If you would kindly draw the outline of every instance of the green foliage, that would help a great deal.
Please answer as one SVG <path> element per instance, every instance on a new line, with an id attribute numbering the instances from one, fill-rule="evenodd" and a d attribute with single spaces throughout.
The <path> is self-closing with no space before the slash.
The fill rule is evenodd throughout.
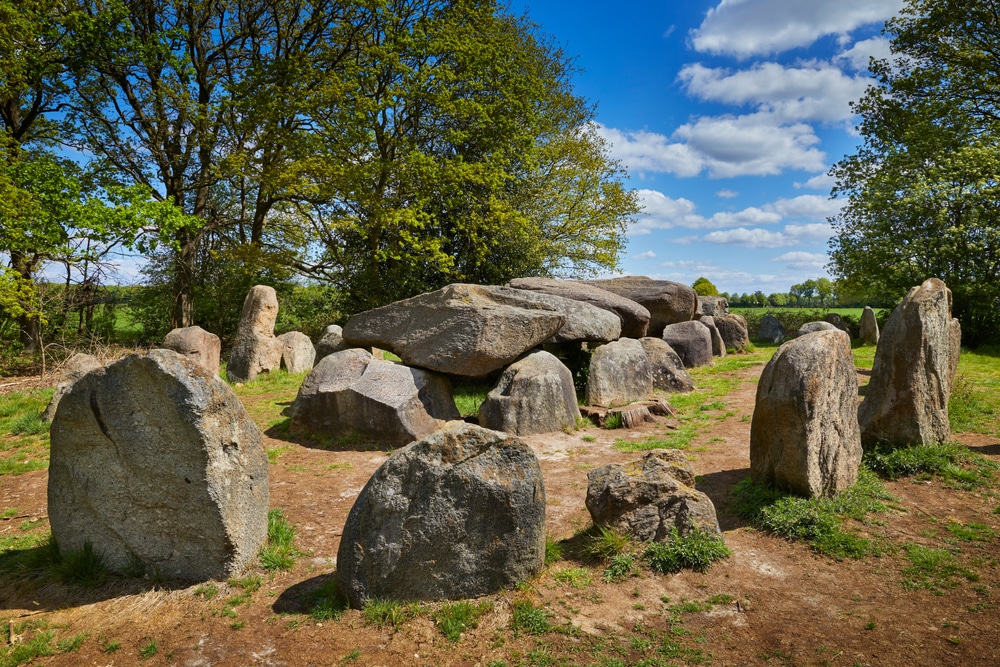
<path id="1" fill-rule="evenodd" d="M 605 583 L 612 583 L 621 581 L 631 576 L 635 568 L 636 560 L 635 556 L 630 553 L 619 553 L 614 555 L 609 559 L 608 564 L 603 573 L 602 578 Z"/>
<path id="2" fill-rule="evenodd" d="M 714 284 L 705 277 L 699 277 L 692 285 L 693 288 L 698 295 L 703 296 L 719 296 L 718 290 Z"/>
<path id="3" fill-rule="evenodd" d="M 346 597 L 341 593 L 336 577 L 330 577 L 325 582 L 314 590 L 310 596 L 310 615 L 315 621 L 337 620 L 349 607 Z"/>
<path id="4" fill-rule="evenodd" d="M 612 430 L 622 428 L 624 424 L 624 419 L 622 414 L 620 412 L 616 413 L 611 413 L 606 416 L 603 426 L 604 429 Z"/>
<path id="5" fill-rule="evenodd" d="M 453 386 L 453 397 L 460 414 L 464 417 L 477 416 L 480 406 L 485 400 L 492 387 L 492 383 L 477 381 L 463 378 L 455 382 Z"/>
<path id="6" fill-rule="evenodd" d="M 408 604 L 393 600 L 379 599 L 375 598 L 368 601 L 361 610 L 366 624 L 382 628 L 391 627 L 398 630 L 407 621 L 416 616 L 419 610 L 417 604 Z"/>
<path id="7" fill-rule="evenodd" d="M 696 529 L 689 531 L 685 536 L 680 536 L 675 526 L 667 540 L 654 542 L 648 545 L 642 554 L 652 569 L 666 573 L 678 572 L 683 569 L 692 569 L 699 572 L 706 572 L 715 561 L 728 557 L 731 553 L 720 536 Z"/>
<path id="8" fill-rule="evenodd" d="M 592 580 L 589 571 L 583 568 L 565 568 L 553 573 L 553 578 L 557 581 L 574 588 L 585 588 L 591 584 Z"/>
<path id="9" fill-rule="evenodd" d="M 995 463 L 971 452 L 965 447 L 956 443 L 942 443 L 937 445 L 924 445 L 896 449 L 886 446 L 880 446 L 867 450 L 864 455 L 865 464 L 872 470 L 890 479 L 896 479 L 900 477 L 937 475 L 956 485 L 966 488 L 990 485 L 995 477 L 994 471 L 1000 467 Z"/>
<path id="10" fill-rule="evenodd" d="M 442 634 L 451 641 L 458 641 L 464 631 L 478 627 L 478 622 L 481 616 L 493 608 L 492 602 L 486 601 L 475 604 L 468 601 L 461 601 L 452 603 L 446 603 L 441 606 L 434 617 Z"/>
<path id="11" fill-rule="evenodd" d="M 148 637 L 139 648 L 139 654 L 142 659 L 147 659 L 153 657 L 158 653 L 159 649 L 158 641 L 152 637 Z"/>
<path id="12" fill-rule="evenodd" d="M 89 541 L 85 541 L 80 549 L 61 552 L 61 561 L 57 567 L 60 578 L 64 581 L 77 584 L 86 587 L 93 587 L 103 583 L 107 575 L 103 557 L 93 549 L 92 545 Z"/>
<path id="13" fill-rule="evenodd" d="M 553 614 L 541 606 L 536 606 L 530 599 L 519 599 L 514 602 L 512 613 L 511 628 L 516 634 L 525 633 L 538 636 L 548 633 L 552 630 L 551 618 Z"/>
<path id="14" fill-rule="evenodd" d="M 294 544 L 295 528 L 289 523 L 281 510 L 276 508 L 268 511 L 268 539 L 260 554 L 261 565 L 268 571 L 289 570 L 294 567 L 295 559 L 300 553 Z"/>
<path id="15" fill-rule="evenodd" d="M 904 547 L 906 558 L 911 564 L 902 571 L 904 588 L 913 589 L 928 589 L 937 594 L 941 594 L 942 590 L 957 587 L 962 579 L 972 582 L 978 581 L 979 577 L 975 572 L 959 564 L 953 553 L 945 549 L 933 548 L 915 544 L 909 544 Z"/>
<path id="16" fill-rule="evenodd" d="M 546 566 L 549 566 L 563 558 L 563 547 L 559 542 L 546 537 L 545 556 L 544 561 Z"/>
<path id="17" fill-rule="evenodd" d="M 628 537 L 605 526 L 597 525 L 591 530 L 584 544 L 584 551 L 586 555 L 606 562 L 615 556 L 628 552 L 631 548 L 631 542 Z"/>
<path id="18" fill-rule="evenodd" d="M 54 633 L 50 631 L 44 631 L 35 634 L 28 642 L 7 646 L 0 648 L 0 667 L 15 667 L 33 662 L 36 658 L 53 655 L 56 651 L 53 645 Z"/>

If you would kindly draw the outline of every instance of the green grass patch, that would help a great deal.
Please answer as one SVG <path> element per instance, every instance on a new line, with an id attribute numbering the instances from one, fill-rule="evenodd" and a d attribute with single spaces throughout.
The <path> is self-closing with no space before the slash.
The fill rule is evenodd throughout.
<path id="1" fill-rule="evenodd" d="M 38 658 L 55 654 L 56 648 L 53 644 L 54 635 L 53 631 L 44 631 L 34 635 L 29 641 L 8 646 L 0 647 L 0 667 L 13 667 L 30 663 Z"/>
<path id="2" fill-rule="evenodd" d="M 628 578 L 634 573 L 636 564 L 636 557 L 630 553 L 620 553 L 613 556 L 609 559 L 608 564 L 603 573 L 602 578 L 605 583 L 612 583 L 622 581 Z"/>
<path id="3" fill-rule="evenodd" d="M 573 588 L 582 589 L 587 587 L 593 582 L 589 571 L 583 568 L 566 568 L 553 573 L 553 578 L 558 582 Z"/>
<path id="4" fill-rule="evenodd" d="M 679 535 L 678 531 L 675 527 L 667 540 L 650 543 L 643 552 L 643 557 L 653 570 L 664 573 L 674 573 L 686 568 L 701 572 L 707 571 L 715 561 L 727 558 L 731 553 L 721 536 L 695 529 L 683 536 Z"/>
<path id="5" fill-rule="evenodd" d="M 51 398 L 53 389 L 43 389 L 0 396 L 0 475 L 18 475 L 47 468 L 49 449 L 49 423 L 41 421 L 41 415 Z"/>
<path id="6" fill-rule="evenodd" d="M 511 627 L 515 634 L 524 633 L 539 636 L 547 633 L 552 630 L 551 618 L 552 614 L 542 606 L 536 606 L 531 600 L 525 599 L 515 600 L 513 605 Z"/>
<path id="7" fill-rule="evenodd" d="M 405 604 L 398 601 L 375 598 L 370 600 L 363 606 L 362 613 L 365 624 L 383 628 L 391 627 L 398 630 L 404 623 L 416 616 L 419 611 L 419 605 L 412 603 Z"/>
<path id="8" fill-rule="evenodd" d="M 481 405 L 485 400 L 488 394 L 492 389 L 492 384 L 470 381 L 457 382 L 453 387 L 453 397 L 460 414 L 464 417 L 477 416 Z"/>
<path id="9" fill-rule="evenodd" d="M 493 609 L 493 603 L 489 601 L 484 601 L 474 604 L 468 601 L 453 602 L 443 604 L 434 615 L 434 619 L 443 635 L 451 641 L 458 641 L 463 632 L 478 627 L 478 621 L 484 614 Z"/>
<path id="10" fill-rule="evenodd" d="M 693 423 L 683 423 L 675 430 L 667 430 L 663 436 L 649 436 L 645 438 L 635 440 L 624 438 L 617 438 L 612 445 L 620 451 L 625 452 L 647 451 L 655 449 L 676 449 L 680 450 L 687 449 L 698 432 L 698 425 Z"/>
<path id="11" fill-rule="evenodd" d="M 151 637 L 146 639 L 140 647 L 139 654 L 142 659 L 147 659 L 153 657 L 158 653 L 159 649 L 158 641 L 154 638 Z"/>
<path id="12" fill-rule="evenodd" d="M 954 443 L 943 443 L 938 445 L 921 445 L 912 447 L 895 449 L 883 446 L 870 449 L 864 453 L 864 462 L 870 469 L 890 479 L 915 476 L 921 479 L 937 476 L 960 488 L 968 489 L 989 486 L 993 483 L 996 469 L 1000 469 L 1000 465 L 970 451 L 967 447 Z"/>
<path id="13" fill-rule="evenodd" d="M 894 499 L 871 471 L 861 466 L 857 484 L 833 498 L 806 499 L 754 483 L 748 476 L 732 489 L 737 513 L 756 527 L 787 539 L 804 541 L 817 551 L 836 559 L 851 558 L 857 559 L 881 553 L 880 545 L 844 526 L 848 518 L 864 523 L 870 514 L 886 513 Z"/>
<path id="14" fill-rule="evenodd" d="M 603 561 L 607 561 L 621 554 L 627 553 L 632 550 L 631 540 L 625 535 L 605 526 L 597 525 L 591 529 L 585 539 L 583 550 L 587 556 Z"/>
<path id="15" fill-rule="evenodd" d="M 988 525 L 976 522 L 962 523 L 955 521 L 950 521 L 947 525 L 947 530 L 956 538 L 963 541 L 976 542 L 988 542 L 993 540 L 996 536 L 996 531 Z"/>
<path id="16" fill-rule="evenodd" d="M 902 570 L 903 587 L 909 589 L 926 589 L 940 595 L 944 590 L 954 588 L 960 584 L 962 580 L 973 582 L 979 579 L 978 574 L 960 564 L 953 553 L 945 549 L 933 548 L 915 544 L 904 545 L 905 558 L 911 564 Z"/>
<path id="17" fill-rule="evenodd" d="M 71 550 L 61 554 L 60 562 L 57 567 L 58 574 L 63 581 L 86 587 L 93 587 L 103 583 L 108 573 L 103 558 L 100 553 L 96 552 L 89 541 L 85 541 L 79 550 Z"/>
<path id="18" fill-rule="evenodd" d="M 314 590 L 310 597 L 310 615 L 315 621 L 338 620 L 349 607 L 346 598 L 341 592 L 336 578 L 331 576 L 321 585 Z"/>
<path id="19" fill-rule="evenodd" d="M 564 557 L 564 551 L 561 543 L 546 537 L 544 564 L 548 566 L 560 560 Z"/>
<path id="20" fill-rule="evenodd" d="M 262 567 L 269 572 L 293 569 L 296 559 L 301 553 L 294 544 L 295 528 L 289 523 L 281 510 L 276 508 L 270 510 L 268 514 L 268 536 L 267 541 L 260 554 L 260 559 Z"/>

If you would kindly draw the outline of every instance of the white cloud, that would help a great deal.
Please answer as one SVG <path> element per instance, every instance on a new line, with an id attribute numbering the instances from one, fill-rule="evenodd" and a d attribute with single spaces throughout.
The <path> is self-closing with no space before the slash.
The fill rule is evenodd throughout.
<path id="1" fill-rule="evenodd" d="M 727 189 L 723 189 L 716 192 L 716 196 L 727 199 L 736 197 L 740 194 L 735 191 Z"/>
<path id="2" fill-rule="evenodd" d="M 857 42 L 849 49 L 836 55 L 835 60 L 847 62 L 856 70 L 862 72 L 868 72 L 869 58 L 886 59 L 891 56 L 890 40 L 883 37 L 875 37 Z"/>
<path id="3" fill-rule="evenodd" d="M 704 160 L 694 153 L 685 145 L 671 142 L 666 135 L 645 131 L 626 132 L 596 124 L 594 130 L 611 145 L 611 153 L 614 158 L 620 160 L 633 172 L 671 173 L 683 177 L 697 176 L 704 169 Z"/>
<path id="4" fill-rule="evenodd" d="M 739 211 L 732 212 L 728 211 L 718 212 L 708 217 L 696 213 L 696 205 L 686 198 L 674 199 L 654 190 L 640 189 L 638 194 L 644 210 L 631 230 L 632 235 L 648 234 L 655 229 L 670 229 L 678 227 L 697 229 L 713 229 L 743 225 L 775 224 L 781 222 L 782 214 L 776 210 L 767 210 L 767 208 L 749 207 Z"/>
<path id="5" fill-rule="evenodd" d="M 771 114 L 782 123 L 805 121 L 840 122 L 854 117 L 848 104 L 862 95 L 871 80 L 865 75 L 849 76 L 830 63 L 812 63 L 795 66 L 784 66 L 777 63 L 758 63 L 749 69 L 733 71 L 723 68 L 710 68 L 700 64 L 693 64 L 684 66 L 678 76 L 690 94 L 705 101 L 711 101 L 740 106 L 754 106 L 758 111 Z"/>
<path id="6" fill-rule="evenodd" d="M 715 54 L 728 54 L 743 58 L 755 55 L 764 55 L 809 45 L 821 37 L 828 35 L 844 36 L 862 25 L 881 23 L 895 14 L 903 6 L 903 0 L 723 0 L 714 8 L 709 10 L 700 27 L 691 32 L 691 43 L 697 51 Z"/>
<path id="7" fill-rule="evenodd" d="M 651 251 L 646 251 L 632 256 L 631 259 L 637 260 L 642 260 L 653 259 L 657 258 L 655 252 Z"/>
<path id="8" fill-rule="evenodd" d="M 797 251 L 793 251 L 781 255 L 771 260 L 772 262 L 785 264 L 787 268 L 794 270 L 822 270 L 827 263 L 829 258 L 826 254 Z"/>
<path id="9" fill-rule="evenodd" d="M 778 213 L 783 217 L 802 218 L 810 218 L 820 220 L 825 220 L 829 217 L 834 216 L 839 212 L 846 202 L 842 200 L 834 200 L 824 196 L 816 195 L 803 195 L 790 199 L 781 199 L 765 207 L 766 210 Z"/>
<path id="10" fill-rule="evenodd" d="M 827 240 L 832 234 L 831 225 L 819 223 L 812 223 L 803 225 L 787 225 L 783 231 L 772 231 L 758 228 L 748 229 L 744 227 L 728 230 L 710 232 L 697 240 L 720 245 L 733 245 L 749 248 L 774 248 L 798 245 L 805 245 L 818 243 Z"/>
<path id="11" fill-rule="evenodd" d="M 798 189 L 804 188 L 831 191 L 836 182 L 834 177 L 828 173 L 824 173 L 813 177 L 802 183 L 798 182 L 794 183 L 794 187 Z"/>

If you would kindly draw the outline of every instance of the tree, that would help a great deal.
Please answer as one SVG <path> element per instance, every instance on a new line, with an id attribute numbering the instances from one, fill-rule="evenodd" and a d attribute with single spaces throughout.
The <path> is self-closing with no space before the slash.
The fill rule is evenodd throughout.
<path id="1" fill-rule="evenodd" d="M 698 295 L 703 296 L 719 296 L 716 286 L 704 277 L 699 277 L 692 285 L 693 288 Z"/>
<path id="2" fill-rule="evenodd" d="M 887 23 L 886 32 L 892 36 L 893 58 L 871 63 L 877 82 L 854 107 L 862 118 L 863 147 L 831 169 L 836 179 L 834 195 L 848 199 L 840 214 L 833 219 L 836 235 L 831 241 L 832 270 L 849 291 L 900 296 L 929 277 L 942 278 L 954 292 L 954 313 L 962 323 L 964 341 L 975 344 L 1000 336 L 1000 41 L 1000 2 L 993 0 L 910 0 L 899 15 Z"/>

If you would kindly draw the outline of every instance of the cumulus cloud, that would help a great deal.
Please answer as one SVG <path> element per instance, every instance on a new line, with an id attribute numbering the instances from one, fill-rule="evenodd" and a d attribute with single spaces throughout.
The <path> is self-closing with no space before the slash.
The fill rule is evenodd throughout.
<path id="1" fill-rule="evenodd" d="M 767 210 L 767 208 L 749 207 L 736 212 L 725 211 L 716 213 L 709 217 L 698 214 L 694 202 L 684 198 L 674 199 L 654 190 L 641 189 L 637 191 L 644 209 L 630 232 L 634 235 L 646 234 L 655 229 L 670 229 L 679 227 L 694 229 L 715 229 L 740 225 L 776 224 L 782 220 L 782 214 L 776 210 Z"/>
<path id="2" fill-rule="evenodd" d="M 813 0 L 807 3 L 800 0 L 723 0 L 714 8 L 709 10 L 701 25 L 690 33 L 691 44 L 699 52 L 732 55 L 742 58 L 776 53 L 808 45 L 826 35 L 846 35 L 860 26 L 882 22 L 896 14 L 903 5 L 903 0 Z"/>
<path id="3" fill-rule="evenodd" d="M 845 62 L 854 69 L 861 72 L 868 72 L 869 58 L 886 59 L 891 56 L 890 40 L 883 37 L 875 37 L 857 42 L 848 49 L 838 54 L 834 60 Z"/>
<path id="4" fill-rule="evenodd" d="M 849 76 L 833 64 L 820 62 L 794 66 L 787 66 L 769 62 L 757 64 L 748 69 L 734 71 L 724 68 L 709 68 L 699 63 L 687 65 L 681 69 L 678 77 L 690 94 L 702 100 L 741 106 L 752 106 L 761 112 L 766 112 L 782 123 L 801 121 L 841 122 L 853 117 L 848 103 L 859 98 L 868 86 L 869 80 L 865 75 Z"/>
<path id="5" fill-rule="evenodd" d="M 804 182 L 798 182 L 794 183 L 794 187 L 798 189 L 805 188 L 810 189 L 830 191 L 834 186 L 836 182 L 834 177 L 828 173 L 824 173 L 813 177 Z"/>
<path id="6" fill-rule="evenodd" d="M 642 260 L 653 259 L 657 258 L 655 252 L 651 251 L 646 251 L 632 256 L 631 259 L 637 260 Z"/>
<path id="7" fill-rule="evenodd" d="M 772 262 L 785 264 L 787 268 L 794 270 L 819 270 L 824 268 L 828 261 L 828 255 L 821 253 L 813 253 L 798 251 L 793 251 L 781 255 L 771 260 Z"/>
<path id="8" fill-rule="evenodd" d="M 611 145 L 611 155 L 622 162 L 633 172 L 671 173 L 683 177 L 697 176 L 704 168 L 704 160 L 684 144 L 673 142 L 666 135 L 645 131 L 627 132 L 594 123 L 594 130 Z"/>
<path id="9" fill-rule="evenodd" d="M 786 218 L 808 218 L 820 220 L 824 220 L 837 214 L 846 203 L 842 200 L 834 200 L 824 196 L 816 195 L 802 195 L 791 199 L 781 199 L 767 206 L 766 210 L 775 212 Z"/>
<path id="10" fill-rule="evenodd" d="M 727 189 L 723 189 L 716 192 L 716 196 L 728 199 L 737 197 L 739 193 L 735 191 Z"/>
<path id="11" fill-rule="evenodd" d="M 774 248 L 798 245 L 809 245 L 828 240 L 832 233 L 831 225 L 820 223 L 811 223 L 802 225 L 787 225 L 783 231 L 773 231 L 757 228 L 748 229 L 744 227 L 728 230 L 710 232 L 697 240 L 719 245 L 734 245 L 742 247 L 757 249 L 762 248 Z"/>

